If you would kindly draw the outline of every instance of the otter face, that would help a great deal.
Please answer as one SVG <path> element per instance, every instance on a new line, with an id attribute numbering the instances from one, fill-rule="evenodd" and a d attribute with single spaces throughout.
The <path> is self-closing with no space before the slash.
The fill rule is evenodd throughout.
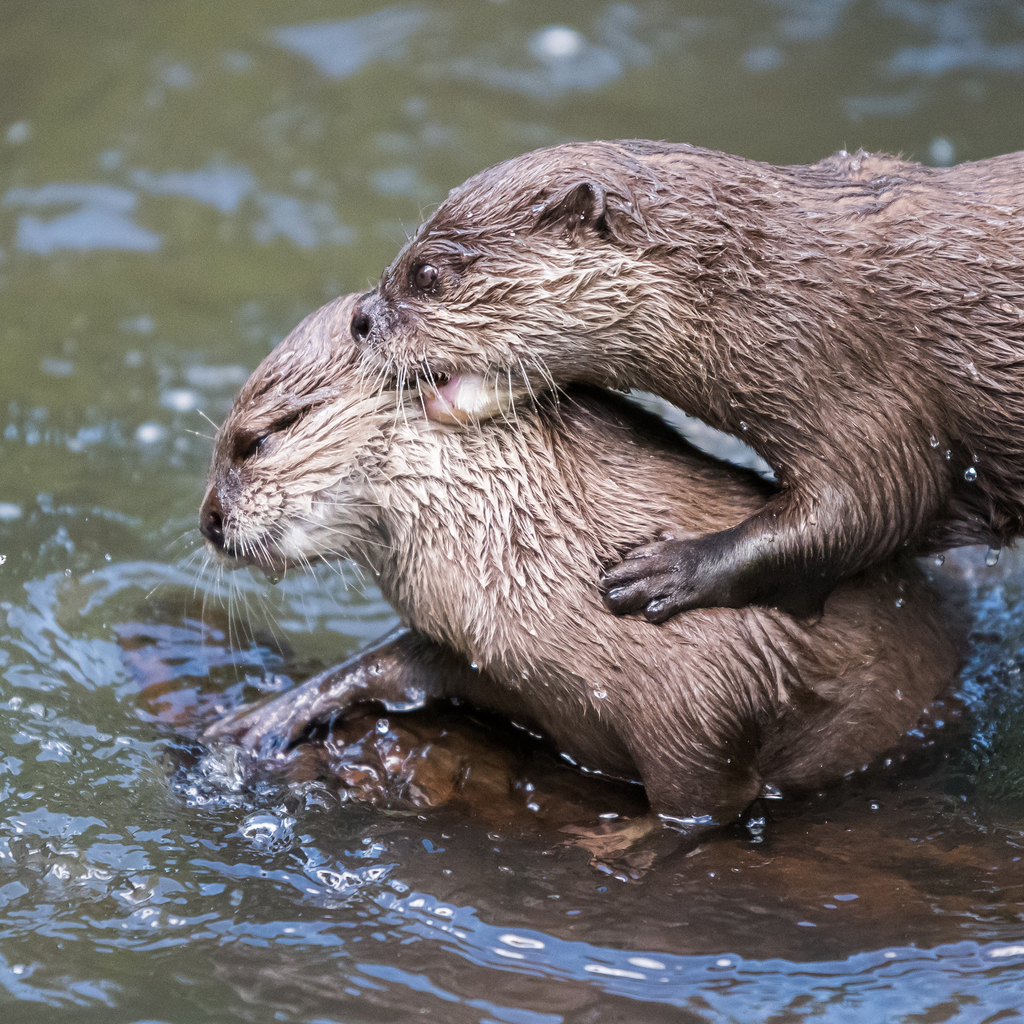
<path id="1" fill-rule="evenodd" d="M 386 451 L 385 435 L 395 418 L 395 395 L 374 389 L 358 369 L 358 355 L 347 334 L 356 297 L 350 296 L 332 302 L 306 319 L 264 360 L 249 379 L 218 433 L 199 524 L 209 550 L 232 566 L 248 564 L 279 574 L 293 564 L 308 565 L 313 558 L 344 557 L 373 530 L 373 470 Z"/>
<path id="2" fill-rule="evenodd" d="M 574 380 L 609 386 L 616 384 L 615 357 L 592 359 L 595 336 L 611 349 L 629 334 L 631 317 L 637 305 L 636 247 L 622 246 L 615 235 L 626 201 L 584 172 L 572 146 L 523 155 L 477 175 L 453 191 L 386 270 L 377 288 L 360 299 L 351 322 L 352 337 L 362 351 L 365 370 L 402 380 L 421 378 L 442 388 L 454 378 L 476 377 L 486 389 L 519 393 Z"/>

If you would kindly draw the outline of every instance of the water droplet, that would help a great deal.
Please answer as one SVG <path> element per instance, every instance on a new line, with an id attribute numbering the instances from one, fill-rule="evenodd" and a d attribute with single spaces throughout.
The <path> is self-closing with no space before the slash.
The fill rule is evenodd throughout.
<path id="1" fill-rule="evenodd" d="M 895 604 L 896 608 L 900 608 L 904 607 L 905 603 L 905 599 L 901 597 L 896 599 Z"/>
<path id="2" fill-rule="evenodd" d="M 945 556 L 942 552 L 934 556 L 934 563 L 936 566 L 940 566 L 944 564 Z"/>
<path id="3" fill-rule="evenodd" d="M 932 448 L 937 448 L 939 444 L 939 440 L 935 435 L 931 435 L 929 439 L 929 443 Z"/>
<path id="4" fill-rule="evenodd" d="M 964 479 L 969 482 L 974 482 L 978 477 L 977 471 L 974 466 L 969 466 L 964 472 Z"/>
<path id="5" fill-rule="evenodd" d="M 951 454 L 952 454 L 950 449 L 946 449 L 944 453 L 944 456 L 946 460 L 950 460 L 951 458 Z"/>
<path id="6" fill-rule="evenodd" d="M 903 700 L 903 695 L 901 689 L 897 688 L 895 691 L 895 695 L 898 700 Z"/>
<path id="7" fill-rule="evenodd" d="M 471 669 L 475 671 L 479 671 L 479 667 L 477 662 L 473 661 L 472 663 L 471 661 Z"/>
<path id="8" fill-rule="evenodd" d="M 390 727 L 388 718 L 381 718 L 377 720 L 375 727 L 378 734 L 384 734 L 388 732 Z"/>
<path id="9" fill-rule="evenodd" d="M 104 555 L 104 559 L 107 563 L 108 562 L 112 561 L 112 555 L 109 553 L 105 553 Z"/>
<path id="10" fill-rule="evenodd" d="M 740 427 L 741 431 L 745 431 L 744 432 L 748 430 L 748 424 L 744 421 L 740 421 Z"/>
<path id="11" fill-rule="evenodd" d="M 152 444 L 160 441 L 166 436 L 167 432 L 166 428 L 160 424 L 149 422 L 141 425 L 137 428 L 135 436 L 140 443 L 147 444 Z"/>
<path id="12" fill-rule="evenodd" d="M 593 691 L 595 698 L 602 700 L 608 696 L 607 691 L 598 689 Z"/>
<path id="13" fill-rule="evenodd" d="M 72 570 L 69 568 L 64 569 L 64 574 L 66 578 L 70 578 L 72 574 Z"/>
<path id="14" fill-rule="evenodd" d="M 936 137 L 931 142 L 929 146 L 929 159 L 932 164 L 938 166 L 949 166 L 954 162 L 955 156 L 955 150 L 952 142 L 942 137 Z"/>
<path id="15" fill-rule="evenodd" d="M 1001 553 L 1000 549 L 990 549 L 986 552 L 985 565 L 989 567 L 993 567 L 998 563 Z"/>

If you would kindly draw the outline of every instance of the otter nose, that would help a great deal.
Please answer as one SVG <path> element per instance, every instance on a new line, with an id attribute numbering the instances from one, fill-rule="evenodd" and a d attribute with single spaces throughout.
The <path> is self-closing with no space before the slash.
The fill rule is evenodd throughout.
<path id="1" fill-rule="evenodd" d="M 351 323 L 351 333 L 354 340 L 358 343 L 364 343 L 368 338 L 372 328 L 372 320 L 370 315 L 365 306 L 361 303 L 355 307 Z"/>
<path id="2" fill-rule="evenodd" d="M 201 534 L 218 549 L 224 549 L 223 511 L 216 486 L 207 495 L 200 512 L 199 521 L 199 527 Z"/>

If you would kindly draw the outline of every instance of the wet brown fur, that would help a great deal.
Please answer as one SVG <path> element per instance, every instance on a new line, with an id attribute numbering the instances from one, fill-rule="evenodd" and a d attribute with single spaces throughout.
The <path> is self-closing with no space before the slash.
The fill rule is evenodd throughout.
<path id="1" fill-rule="evenodd" d="M 394 392 L 378 394 L 358 369 L 359 353 L 346 332 L 354 302 L 343 298 L 310 316 L 252 374 L 218 436 L 201 523 L 219 554 L 280 571 L 322 557 L 351 557 L 369 570 L 411 631 L 256 712 L 240 730 L 249 746 L 295 741 L 312 720 L 370 700 L 396 709 L 436 697 L 459 697 L 547 732 L 558 748 L 588 768 L 642 779 L 654 810 L 677 817 L 707 815 L 724 822 L 741 811 L 769 783 L 785 789 L 814 786 L 859 768 L 895 743 L 955 674 L 957 650 L 935 597 L 909 561 L 893 561 L 836 589 L 820 621 L 810 626 L 767 608 L 696 610 L 659 629 L 640 619 L 614 617 L 603 606 L 597 585 L 601 568 L 661 528 L 686 538 L 731 526 L 764 504 L 772 490 L 751 473 L 717 463 L 620 397 L 583 387 L 517 407 L 514 419 L 454 430 L 430 424 L 412 398 L 397 412 Z M 239 736 L 238 722 L 210 734 Z"/>
<path id="2" fill-rule="evenodd" d="M 527 375 L 533 387 L 575 381 L 653 391 L 706 422 L 745 439 L 775 468 L 782 488 L 765 509 L 737 530 L 694 549 L 686 569 L 699 578 L 679 605 L 773 600 L 786 587 L 828 587 L 906 545 L 919 552 L 972 543 L 1003 546 L 1024 531 L 1024 153 L 939 170 L 880 154 L 838 154 L 811 166 L 778 167 L 685 145 L 630 141 L 574 143 L 529 153 L 482 172 L 455 189 L 416 234 L 361 305 L 364 359 L 371 371 L 491 374 L 497 379 Z M 425 264 L 438 268 L 437 282 L 427 294 L 416 288 L 416 269 Z"/>

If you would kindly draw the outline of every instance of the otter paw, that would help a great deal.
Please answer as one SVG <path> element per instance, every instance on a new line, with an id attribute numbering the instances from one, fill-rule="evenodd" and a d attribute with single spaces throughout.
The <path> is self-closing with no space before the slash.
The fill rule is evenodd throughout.
<path id="1" fill-rule="evenodd" d="M 720 603 L 711 588 L 705 585 L 700 572 L 702 560 L 690 541 L 664 540 L 637 548 L 627 554 L 623 561 L 606 572 L 603 578 L 604 602 L 610 610 L 620 615 L 642 612 L 650 622 L 660 624 L 684 610 Z"/>
<path id="2" fill-rule="evenodd" d="M 267 703 L 243 705 L 224 718 L 212 724 L 203 732 L 201 739 L 204 744 L 233 744 L 239 746 L 255 759 L 268 760 L 284 754 L 298 743 L 314 724 L 306 713 L 301 701 L 289 700 L 297 691 L 292 691 Z"/>

